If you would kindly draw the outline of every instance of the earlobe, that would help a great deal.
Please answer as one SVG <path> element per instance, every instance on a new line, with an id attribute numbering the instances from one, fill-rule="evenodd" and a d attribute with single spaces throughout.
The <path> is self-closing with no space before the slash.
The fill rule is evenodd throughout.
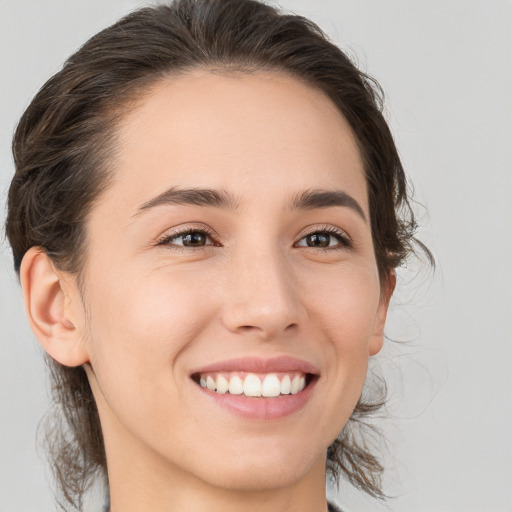
<path id="1" fill-rule="evenodd" d="M 369 345 L 369 355 L 372 356 L 377 354 L 382 348 L 384 341 L 384 329 L 386 321 L 389 304 L 396 285 L 396 272 L 392 268 L 389 272 L 388 278 L 381 291 L 381 295 L 379 305 L 377 312 L 373 335 Z"/>
<path id="2" fill-rule="evenodd" d="M 77 326 L 81 323 L 71 305 L 73 301 L 79 300 L 78 293 L 70 290 L 71 286 L 64 278 L 63 273 L 57 270 L 45 250 L 40 247 L 31 247 L 24 256 L 20 270 L 20 276 L 25 310 L 31 327 L 35 335 L 45 350 L 53 359 L 66 366 L 78 366 L 88 361 L 87 353 L 82 342 L 82 334 Z"/>

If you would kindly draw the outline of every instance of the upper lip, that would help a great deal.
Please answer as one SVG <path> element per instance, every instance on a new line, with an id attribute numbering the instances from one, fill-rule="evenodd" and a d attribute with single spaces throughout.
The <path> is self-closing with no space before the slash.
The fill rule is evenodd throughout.
<path id="1" fill-rule="evenodd" d="M 194 370 L 191 374 L 235 371 L 257 373 L 290 372 L 295 371 L 318 375 L 319 371 L 314 365 L 306 361 L 290 356 L 280 356 L 271 358 L 253 357 L 235 358 L 210 364 Z"/>

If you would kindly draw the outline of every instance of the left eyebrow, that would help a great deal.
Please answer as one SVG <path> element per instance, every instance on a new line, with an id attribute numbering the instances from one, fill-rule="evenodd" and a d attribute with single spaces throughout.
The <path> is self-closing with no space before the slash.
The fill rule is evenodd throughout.
<path id="1" fill-rule="evenodd" d="M 198 188 L 193 188 L 181 189 L 176 187 L 172 187 L 162 193 L 141 205 L 136 211 L 135 216 L 155 207 L 165 205 L 182 205 L 205 206 L 220 208 L 237 209 L 237 204 L 234 198 L 227 191 Z"/>
<path id="2" fill-rule="evenodd" d="M 366 223 L 367 219 L 363 209 L 359 203 L 351 196 L 345 192 L 340 190 L 307 190 L 294 197 L 291 204 L 291 209 L 307 209 L 326 208 L 335 206 L 346 207 L 351 209 L 357 213 Z"/>

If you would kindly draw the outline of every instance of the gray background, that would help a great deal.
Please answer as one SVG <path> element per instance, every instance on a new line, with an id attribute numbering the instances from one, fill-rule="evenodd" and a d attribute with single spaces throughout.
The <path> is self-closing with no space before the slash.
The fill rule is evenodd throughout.
<path id="1" fill-rule="evenodd" d="M 389 342 L 375 363 L 389 380 L 390 394 L 387 417 L 381 420 L 388 437 L 386 491 L 396 497 L 385 508 L 342 485 L 338 498 L 348 511 L 367 512 L 390 510 L 401 512 L 512 512 L 512 337 L 509 330 L 512 310 L 512 208 L 509 197 L 512 193 L 512 1 L 503 0 L 287 0 L 280 4 L 314 19 L 366 69 L 379 79 L 387 94 L 386 111 L 407 170 L 416 186 L 416 199 L 427 208 L 416 207 L 423 225 L 420 236 L 435 252 L 439 267 L 434 277 L 422 265 L 412 264 L 400 273 L 399 290 L 392 307 L 388 336 L 408 343 Z M 42 83 L 61 66 L 66 57 L 94 33 L 141 3 L 134 0 L 0 0 L 0 108 L 0 220 L 4 224 L 6 191 L 12 172 L 9 143 L 17 119 Z M 35 433 L 39 419 L 47 408 L 46 380 L 39 349 L 24 319 L 21 298 L 6 242 L 0 248 L 0 512 L 54 511 L 46 468 L 36 448 Z"/>

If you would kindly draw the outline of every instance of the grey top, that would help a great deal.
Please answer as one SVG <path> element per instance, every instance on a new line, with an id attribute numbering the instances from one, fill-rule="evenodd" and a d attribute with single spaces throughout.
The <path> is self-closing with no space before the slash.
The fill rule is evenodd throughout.
<path id="1" fill-rule="evenodd" d="M 343 511 L 333 504 L 329 502 L 328 503 L 328 511 L 331 512 L 343 512 Z M 109 512 L 110 507 L 107 503 L 104 507 L 102 512 Z"/>

